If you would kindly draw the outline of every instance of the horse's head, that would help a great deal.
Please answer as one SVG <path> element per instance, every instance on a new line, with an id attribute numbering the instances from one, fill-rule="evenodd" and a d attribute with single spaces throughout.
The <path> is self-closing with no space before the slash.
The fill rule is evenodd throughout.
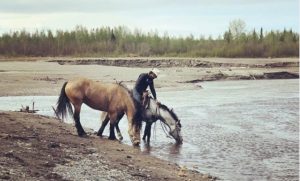
<path id="1" fill-rule="evenodd" d="M 181 133 L 181 124 L 179 119 L 175 113 L 174 113 L 173 109 L 170 109 L 166 106 L 162 104 L 159 104 L 159 118 L 170 128 L 169 133 L 176 141 L 176 142 L 181 144 L 183 140 Z"/>

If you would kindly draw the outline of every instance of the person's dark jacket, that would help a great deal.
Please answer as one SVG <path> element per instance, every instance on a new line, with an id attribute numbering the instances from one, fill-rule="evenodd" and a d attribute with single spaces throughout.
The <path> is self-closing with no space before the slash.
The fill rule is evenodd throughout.
<path id="1" fill-rule="evenodd" d="M 153 78 L 147 73 L 142 73 L 138 78 L 137 82 L 136 80 L 135 88 L 140 95 L 142 95 L 142 94 L 147 88 L 149 85 L 152 94 L 155 100 L 156 100 L 156 92 L 154 87 Z"/>

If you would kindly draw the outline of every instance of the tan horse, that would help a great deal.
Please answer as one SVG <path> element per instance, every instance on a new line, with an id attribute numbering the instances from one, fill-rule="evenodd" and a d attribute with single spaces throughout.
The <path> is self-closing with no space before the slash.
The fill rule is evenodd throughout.
<path id="1" fill-rule="evenodd" d="M 151 131 L 151 127 L 153 123 L 159 120 L 164 124 L 161 125 L 165 125 L 163 129 L 164 129 L 165 133 L 167 133 L 172 137 L 175 139 L 177 144 L 182 144 L 183 140 L 181 133 L 181 124 L 179 119 L 173 110 L 174 109 L 169 109 L 166 105 L 159 103 L 158 105 L 151 96 L 148 100 L 148 104 L 147 108 L 143 111 L 142 119 L 146 124 L 144 132 L 143 139 L 148 144 L 150 144 Z M 108 114 L 106 112 L 102 112 L 101 119 L 103 120 L 100 128 L 98 132 L 98 136 L 101 136 L 104 130 L 110 119 Z M 123 138 L 119 128 L 118 124 L 121 119 L 123 115 L 120 115 L 116 124 L 115 125 L 119 139 L 120 140 L 124 139 Z"/>
<path id="2" fill-rule="evenodd" d="M 102 83 L 93 81 L 89 79 L 83 78 L 78 78 L 64 83 L 57 104 L 56 112 L 58 117 L 62 119 L 66 117 L 68 111 L 73 117 L 75 121 L 75 126 L 77 130 L 79 136 L 84 136 L 86 134 L 80 122 L 80 114 L 81 106 L 83 103 L 94 109 L 106 112 L 109 114 L 110 120 L 110 134 L 109 139 L 116 139 L 114 132 L 114 129 L 116 122 L 121 115 L 126 114 L 128 119 L 128 132 L 131 139 L 134 145 L 138 145 L 140 142 L 140 132 L 141 122 L 135 119 L 136 113 L 135 105 L 131 96 L 126 89 L 122 86 L 118 84 L 110 83 Z M 73 112 L 71 104 L 73 105 L 74 109 L 74 114 Z"/>

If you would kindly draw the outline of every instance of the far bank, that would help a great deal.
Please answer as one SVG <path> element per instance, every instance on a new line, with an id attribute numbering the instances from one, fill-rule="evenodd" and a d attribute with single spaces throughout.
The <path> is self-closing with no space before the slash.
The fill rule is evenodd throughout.
<path id="1" fill-rule="evenodd" d="M 197 59 L 193 58 L 150 58 L 146 57 L 124 58 L 82 58 L 60 57 L 32 57 L 28 58 L 0 58 L 0 75 L 4 78 L 0 80 L 2 87 L 0 90 L 0 96 L 31 95 L 58 95 L 58 94 L 63 83 L 75 77 L 87 77 L 98 81 L 111 82 L 122 81 L 130 87 L 134 84 L 137 78 L 140 73 L 148 72 L 153 67 L 158 67 L 161 71 L 160 77 L 155 82 L 156 88 L 161 91 L 168 90 L 177 90 L 198 89 L 202 81 L 231 80 L 244 80 L 267 79 L 282 79 L 299 78 L 299 58 L 257 59 L 253 59 L 249 58 L 245 59 L 209 58 L 201 58 Z"/>

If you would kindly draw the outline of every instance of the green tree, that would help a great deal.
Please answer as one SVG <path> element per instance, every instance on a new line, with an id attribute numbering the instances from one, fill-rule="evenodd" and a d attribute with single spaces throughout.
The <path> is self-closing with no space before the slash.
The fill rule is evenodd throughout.
<path id="1" fill-rule="evenodd" d="M 261 26 L 260 32 L 259 41 L 262 42 L 264 37 L 263 34 L 263 28 Z"/>

